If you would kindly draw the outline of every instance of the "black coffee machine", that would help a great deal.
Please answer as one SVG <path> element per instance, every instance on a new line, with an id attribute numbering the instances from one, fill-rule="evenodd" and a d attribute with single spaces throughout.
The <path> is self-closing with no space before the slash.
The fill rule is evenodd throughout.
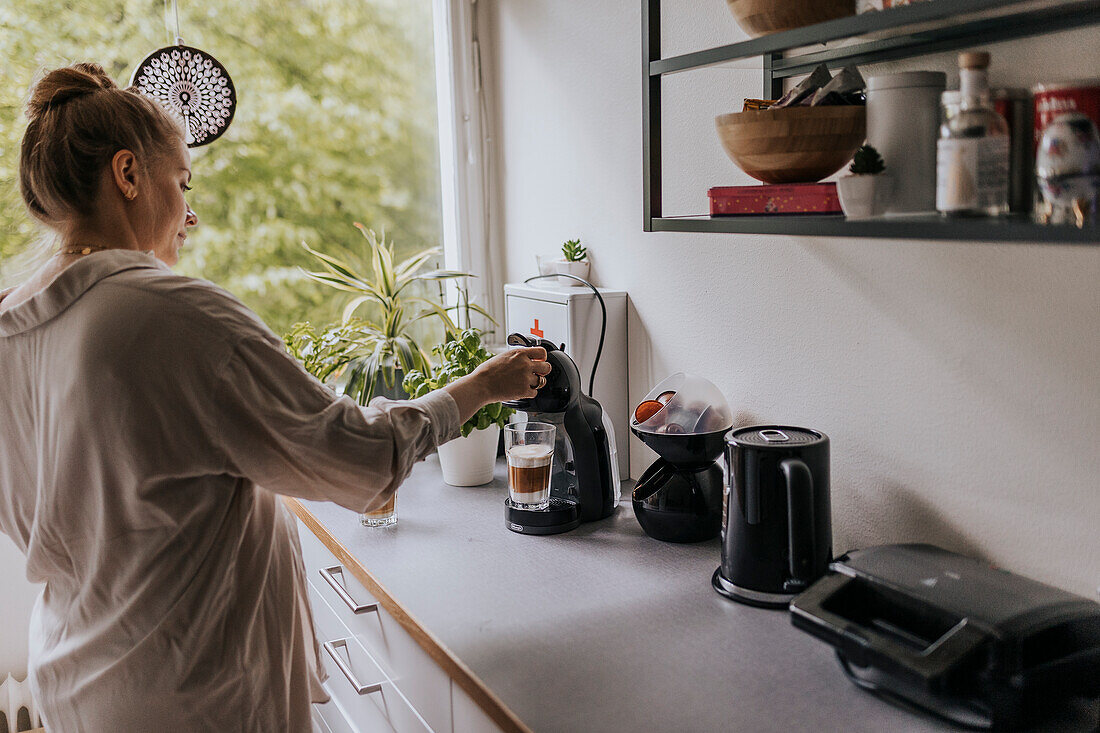
<path id="1" fill-rule="evenodd" d="M 619 475 L 613 427 L 598 401 L 583 393 L 578 367 L 563 350 L 548 340 L 531 338 L 515 332 L 506 339 L 509 346 L 545 348 L 552 369 L 545 384 L 534 398 L 510 401 L 503 404 L 527 414 L 529 420 L 555 424 L 556 432 L 550 492 L 550 508 L 543 510 L 525 510 L 506 503 L 506 526 L 513 531 L 525 534 L 548 535 L 572 530 L 581 523 L 607 518 L 615 510 L 619 496 Z"/>
<path id="2" fill-rule="evenodd" d="M 712 576 L 714 590 L 733 600 L 761 607 L 786 608 L 792 599 L 825 574 L 832 557 L 832 540 L 829 471 L 829 440 L 823 433 L 802 428 L 770 425 L 759 425 L 732 430 L 726 437 L 728 486 L 724 496 L 721 565 Z"/>

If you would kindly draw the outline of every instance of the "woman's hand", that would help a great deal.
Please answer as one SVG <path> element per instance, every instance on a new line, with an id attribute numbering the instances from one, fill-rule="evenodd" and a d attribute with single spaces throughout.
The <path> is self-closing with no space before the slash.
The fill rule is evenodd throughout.
<path id="1" fill-rule="evenodd" d="M 479 366 L 469 377 L 480 381 L 487 389 L 485 404 L 501 401 L 521 399 L 535 397 L 538 389 L 546 384 L 546 376 L 551 372 L 551 365 L 546 361 L 547 357 L 545 349 L 541 347 L 528 347 L 511 349 L 490 359 Z"/>
<path id="2" fill-rule="evenodd" d="M 482 364 L 472 373 L 444 387 L 458 404 L 461 422 L 465 422 L 482 406 L 495 402 L 535 397 L 538 389 L 546 384 L 546 376 L 552 370 L 543 347 L 528 347 L 511 349 L 492 358 Z"/>

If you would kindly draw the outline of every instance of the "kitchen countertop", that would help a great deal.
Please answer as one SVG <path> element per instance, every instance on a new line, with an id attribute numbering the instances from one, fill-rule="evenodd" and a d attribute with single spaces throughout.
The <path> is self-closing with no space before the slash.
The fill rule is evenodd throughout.
<path id="1" fill-rule="evenodd" d="M 634 517 L 627 491 L 612 517 L 560 535 L 541 537 L 515 534 L 504 527 L 503 502 L 507 495 L 506 468 L 500 461 L 491 485 L 461 488 L 444 485 L 435 455 L 417 466 L 398 494 L 398 524 L 388 528 L 363 528 L 357 514 L 329 503 L 297 502 L 366 569 L 383 591 L 533 731 L 781 731 L 814 729 L 856 732 L 954 730 L 937 720 L 900 710 L 856 688 L 841 672 L 831 647 L 792 627 L 788 612 L 753 608 L 726 600 L 712 590 L 709 578 L 721 559 L 718 540 L 680 546 L 647 538 Z"/>

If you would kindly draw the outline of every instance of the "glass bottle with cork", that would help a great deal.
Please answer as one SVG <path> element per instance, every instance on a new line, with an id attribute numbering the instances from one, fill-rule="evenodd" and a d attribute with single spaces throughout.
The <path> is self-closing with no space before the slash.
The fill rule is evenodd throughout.
<path id="1" fill-rule="evenodd" d="M 937 172 L 936 209 L 946 215 L 1002 215 L 1008 212 L 1009 164 L 1009 132 L 1006 120 L 995 111 L 991 98 L 987 75 L 990 59 L 988 52 L 964 52 L 959 55 L 960 85 L 957 110 L 947 116 L 941 127 L 937 150 Z"/>

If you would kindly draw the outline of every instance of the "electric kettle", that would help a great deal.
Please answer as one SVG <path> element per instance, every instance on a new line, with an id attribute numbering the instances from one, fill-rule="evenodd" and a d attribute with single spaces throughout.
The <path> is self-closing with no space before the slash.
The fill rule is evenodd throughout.
<path id="1" fill-rule="evenodd" d="M 725 456 L 728 479 L 724 488 L 721 536 L 722 546 L 721 564 L 712 577 L 712 585 L 720 594 L 737 601 L 761 607 L 786 608 L 793 598 L 826 573 L 832 554 L 832 540 L 829 471 L 829 440 L 823 433 L 803 428 L 767 425 L 738 428 L 726 434 Z"/>

